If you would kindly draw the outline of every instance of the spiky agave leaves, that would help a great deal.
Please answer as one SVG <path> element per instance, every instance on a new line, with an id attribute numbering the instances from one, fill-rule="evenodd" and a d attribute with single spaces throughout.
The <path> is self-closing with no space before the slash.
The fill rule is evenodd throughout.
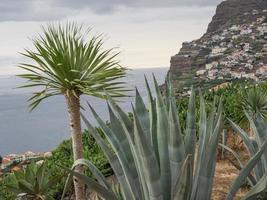
<path id="1" fill-rule="evenodd" d="M 185 200 L 206 199 L 210 199 L 214 172 L 215 170 L 217 146 L 222 123 L 222 102 L 217 110 L 214 102 L 212 111 L 207 118 L 206 114 L 205 103 L 201 95 L 200 141 L 198 145 L 198 158 L 195 159 L 196 138 L 195 93 L 193 89 L 190 95 L 186 127 L 184 131 L 181 128 L 176 106 L 176 102 L 170 82 L 167 86 L 168 94 L 165 98 L 162 95 L 160 89 L 155 78 L 154 81 L 156 95 L 155 99 L 152 95 L 151 90 L 146 80 L 147 91 L 148 90 L 149 105 L 147 107 L 137 89 L 136 92 L 135 106 L 133 106 L 133 120 L 109 97 L 108 104 L 111 125 L 107 125 L 97 114 L 91 106 L 90 107 L 93 114 L 106 138 L 106 141 L 101 137 L 84 116 L 82 117 L 89 130 L 103 150 L 109 160 L 122 189 L 124 199 L 161 200 L 168 200 L 181 199 Z"/>
<path id="2" fill-rule="evenodd" d="M 235 123 L 229 119 L 230 124 L 235 131 L 239 134 L 243 141 L 246 147 L 251 158 L 248 163 L 244 166 L 240 163 L 240 159 L 235 156 L 239 163 L 241 168 L 239 176 L 237 177 L 235 181 L 230 188 L 227 198 L 227 200 L 233 199 L 236 193 L 239 188 L 245 181 L 248 177 L 249 182 L 252 187 L 250 191 L 243 198 L 243 200 L 254 199 L 263 194 L 267 191 L 267 182 L 266 184 L 267 176 L 267 149 L 266 151 L 267 145 L 267 127 L 266 123 L 260 113 L 256 113 L 256 116 L 251 116 L 246 110 L 244 112 L 250 124 L 250 126 L 254 133 L 254 137 L 248 137 L 249 134 L 247 133 Z M 224 147 L 233 155 L 236 155 L 236 153 L 228 147 Z"/>
<path id="3" fill-rule="evenodd" d="M 233 200 L 235 195 L 240 187 L 242 186 L 249 175 L 253 169 L 260 159 L 263 154 L 266 150 L 267 146 L 267 140 L 266 140 L 255 155 L 252 157 L 245 167 L 243 167 L 239 174 L 232 185 L 231 186 L 226 198 L 226 200 Z M 252 189 L 243 199 L 243 200 L 254 199 L 260 194 L 266 192 L 267 186 L 265 181 L 267 180 L 267 173 L 264 174 L 264 175 L 259 181 Z"/>

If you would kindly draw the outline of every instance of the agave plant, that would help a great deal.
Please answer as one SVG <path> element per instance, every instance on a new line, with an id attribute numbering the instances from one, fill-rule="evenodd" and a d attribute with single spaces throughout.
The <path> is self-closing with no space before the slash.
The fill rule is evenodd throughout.
<path id="1" fill-rule="evenodd" d="M 254 114 L 244 111 L 245 114 L 255 135 L 254 137 L 248 137 L 249 134 L 247 133 L 235 123 L 229 119 L 229 121 L 234 130 L 239 134 L 243 141 L 251 158 L 251 159 L 245 167 L 243 163 L 238 154 L 228 147 L 224 146 L 224 148 L 230 152 L 235 157 L 239 164 L 238 168 L 241 168 L 241 172 L 240 174 L 244 173 L 241 178 L 240 175 L 233 184 L 228 194 L 228 199 L 232 199 L 233 194 L 235 194 L 240 186 L 244 183 L 247 179 L 252 188 L 245 196 L 243 199 L 255 199 L 258 197 L 266 197 L 267 187 L 267 152 L 266 148 L 267 130 L 267 125 L 264 118 L 260 112 L 257 112 Z M 244 176 L 245 173 L 248 177 Z M 250 173 L 253 171 L 255 173 Z"/>
<path id="2" fill-rule="evenodd" d="M 168 84 L 168 88 L 166 98 L 163 98 L 155 78 L 154 81 L 156 92 L 156 98 L 153 97 L 151 90 L 146 79 L 149 103 L 147 108 L 137 89 L 136 92 L 135 106 L 132 106 L 133 114 L 133 120 L 109 97 L 108 106 L 110 118 L 110 125 L 107 125 L 98 115 L 93 108 L 89 105 L 92 112 L 107 140 L 104 140 L 97 131 L 83 115 L 82 117 L 89 131 L 99 144 L 106 155 L 112 167 L 120 185 L 124 199 L 131 200 L 139 199 L 146 200 L 172 200 L 176 199 L 191 200 L 196 200 L 211 199 L 212 188 L 216 162 L 216 155 L 219 138 L 222 126 L 222 101 L 220 101 L 218 110 L 215 101 L 210 112 L 207 117 L 204 99 L 200 93 L 200 104 L 199 141 L 197 145 L 195 114 L 195 92 L 192 88 L 188 108 L 186 129 L 182 130 L 180 126 L 179 117 L 177 111 L 175 98 L 173 94 L 171 84 Z M 72 169 L 68 169 L 64 167 L 71 175 L 79 178 L 104 199 L 117 199 L 109 184 L 101 173 L 88 161 L 81 159 L 75 162 Z M 91 178 L 78 173 L 73 170 L 76 166 L 81 164 L 87 166 L 92 172 L 98 182 Z M 63 197 L 69 183 L 70 177 L 66 185 Z M 196 146 L 198 146 L 196 154 L 195 152 Z"/>
<path id="3" fill-rule="evenodd" d="M 52 177 L 48 171 L 46 169 L 45 164 L 43 164 L 39 166 L 34 163 L 31 163 L 31 164 L 27 166 L 25 170 L 15 172 L 8 177 L 8 184 L 6 184 L 6 186 L 11 192 L 15 193 L 18 197 L 18 199 L 37 200 L 52 200 L 54 199 L 49 192 L 53 187 L 57 184 L 61 177 L 57 176 Z"/>

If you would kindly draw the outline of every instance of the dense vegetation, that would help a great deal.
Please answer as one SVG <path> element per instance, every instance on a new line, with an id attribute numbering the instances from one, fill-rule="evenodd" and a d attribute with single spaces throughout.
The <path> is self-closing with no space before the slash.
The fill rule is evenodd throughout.
<path id="1" fill-rule="evenodd" d="M 64 171 L 57 165 L 68 166 L 66 167 L 71 167 L 73 163 L 73 160 L 71 144 L 71 140 L 64 140 L 52 153 L 52 157 L 48 158 L 45 162 L 48 170 L 52 176 L 64 175 Z M 112 170 L 108 162 L 99 146 L 96 143 L 92 136 L 90 136 L 86 130 L 81 137 L 83 137 L 84 153 L 84 157 L 89 160 L 97 166 L 97 168 L 101 170 L 101 172 L 107 176 L 113 174 Z M 7 177 L 0 181 L 0 199 L 9 199 L 7 200 L 15 199 L 15 196 L 7 189 L 5 185 L 9 182 L 9 178 Z M 60 199 L 60 197 L 63 191 L 64 185 L 66 179 L 65 175 L 56 185 L 51 191 L 51 192 L 56 199 Z"/>
<path id="2" fill-rule="evenodd" d="M 244 106 L 243 102 L 243 98 L 246 97 L 247 92 L 256 88 L 257 91 L 263 93 L 261 94 L 266 94 L 267 88 L 267 83 L 263 82 L 256 85 L 248 81 L 244 80 L 244 81 L 233 82 L 226 86 L 216 90 L 212 90 L 208 89 L 203 91 L 203 95 L 207 105 L 207 110 L 210 110 L 210 107 L 215 98 L 223 97 L 224 108 L 223 111 L 224 116 L 239 124 L 244 128 L 248 128 L 248 121 L 243 118 L 245 118 L 243 110 Z M 186 117 L 186 114 L 188 101 L 188 97 L 178 97 L 177 103 L 180 117 L 182 119 L 183 128 Z M 197 113 L 199 113 L 199 99 L 200 98 L 196 97 L 196 105 Z M 225 122 L 226 128 L 230 128 L 227 119 Z M 197 114 L 197 119 L 199 117 Z"/>
<path id="3" fill-rule="evenodd" d="M 107 160 L 99 146 L 96 143 L 92 136 L 89 136 L 88 132 L 86 131 L 85 131 L 82 136 L 84 148 L 83 147 L 84 158 L 88 159 L 89 160 L 96 165 L 98 169 L 100 169 L 101 172 L 107 176 L 113 174 L 112 170 Z M 46 161 L 49 170 L 51 171 L 52 175 L 54 175 L 63 174 L 64 172 L 58 165 L 64 166 L 71 167 L 73 163 L 73 160 L 71 144 L 71 140 L 64 140 L 57 148 L 57 149 L 52 152 L 52 157 L 48 158 Z M 53 193 L 55 197 L 60 197 L 63 191 L 64 185 L 66 179 L 64 178 L 60 181 L 59 181 Z M 57 165 L 54 164 L 56 163 Z"/>
<path id="4" fill-rule="evenodd" d="M 222 107 L 221 99 L 217 108 L 215 99 L 208 113 L 206 112 L 204 99 L 201 93 L 198 95 L 200 100 L 198 138 L 196 125 L 195 98 L 194 90 L 192 90 L 189 100 L 186 119 L 186 129 L 181 129 L 174 98 L 170 83 L 166 90 L 167 91 L 164 101 L 162 96 L 155 80 L 156 98 L 152 97 L 149 87 L 148 86 L 149 102 L 147 107 L 137 90 L 136 95 L 135 106 L 132 107 L 133 111 L 133 120 L 131 120 L 123 110 L 110 98 L 108 102 L 110 118 L 111 123 L 108 127 L 91 106 L 90 109 L 108 141 L 104 140 L 86 119 L 82 116 L 86 124 L 90 134 L 94 137 L 108 159 L 120 184 L 123 198 L 129 200 L 139 199 L 146 200 L 177 200 L 181 199 L 190 200 L 196 200 L 211 199 L 215 169 L 217 161 L 217 151 L 219 144 L 219 139 L 223 122 Z M 250 139 L 250 146 L 254 148 L 249 160 L 246 164 L 241 166 L 241 171 L 230 186 L 226 200 L 233 200 L 237 192 L 247 179 L 251 180 L 252 171 L 258 172 L 257 167 L 264 161 L 262 167 L 266 169 L 266 161 L 267 135 L 266 133 L 267 125 L 257 110 L 255 119 L 252 113 L 247 113 L 249 121 L 254 120 L 255 131 L 257 131 L 255 138 L 259 137 L 259 143 L 256 143 Z M 117 200 L 121 198 L 113 191 L 112 186 L 103 175 L 90 161 L 83 159 L 76 160 L 71 169 L 62 167 L 67 171 L 84 182 L 92 190 L 104 199 L 108 199 Z M 261 198 L 267 188 L 267 173 L 261 170 L 257 179 L 253 179 L 252 189 L 246 195 L 242 200 Z M 88 168 L 93 174 L 97 181 L 73 170 L 76 166 L 81 164 Z M 246 135 L 242 139 L 247 143 Z M 68 179 L 66 186 L 70 180 Z"/>
<path id="5" fill-rule="evenodd" d="M 197 142 L 196 136 L 195 105 L 195 94 L 193 89 L 189 100 L 186 124 L 186 128 L 182 130 L 180 124 L 177 112 L 175 99 L 172 93 L 171 85 L 169 84 L 168 92 L 164 101 L 155 79 L 156 97 L 154 101 L 148 86 L 149 102 L 147 107 L 145 103 L 137 90 L 135 104 L 133 108 L 133 121 L 128 117 L 117 104 L 110 99 L 109 102 L 109 110 L 111 125 L 109 128 L 91 107 L 91 110 L 108 141 L 107 143 L 101 139 L 90 123 L 83 117 L 90 133 L 96 140 L 109 160 L 111 165 L 120 184 L 124 199 L 131 200 L 137 199 L 150 200 L 165 200 L 188 199 L 210 199 L 213 185 L 212 180 L 215 172 L 217 147 L 222 126 L 222 102 L 217 110 L 214 102 L 212 109 L 213 111 L 207 117 L 204 100 L 200 94 L 200 110 L 199 143 L 199 148 L 195 154 L 195 146 Z M 106 199 L 119 200 L 117 196 L 112 190 L 108 182 L 93 168 L 88 167 L 93 171 L 98 183 L 91 181 L 86 181 L 89 187 L 96 191 L 102 198 Z M 72 171 L 73 175 L 85 180 L 89 179 Z M 75 165 L 85 161 L 81 161 L 73 164 Z M 110 153 L 113 150 L 115 154 Z"/>
<path id="6" fill-rule="evenodd" d="M 249 125 L 248 121 L 244 123 L 242 121 L 244 114 L 241 102 L 242 102 L 242 97 L 244 97 L 248 91 L 254 88 L 254 85 L 248 82 L 244 81 L 245 82 L 233 83 L 227 86 L 216 91 L 209 90 L 203 91 L 203 96 L 205 100 L 205 104 L 207 113 L 209 113 L 211 109 L 212 103 L 217 97 L 217 100 L 220 96 L 224 97 L 223 101 L 224 107 L 223 112 L 225 116 L 238 124 L 242 127 L 246 129 Z M 83 142 L 84 148 L 83 153 L 85 158 L 89 160 L 106 176 L 113 174 L 113 172 L 109 163 L 104 154 L 92 136 L 89 136 L 88 132 L 84 132 L 83 137 Z M 55 165 L 55 163 L 59 165 L 71 168 L 73 161 L 71 144 L 71 140 L 66 140 L 61 143 L 52 153 L 52 157 L 46 160 L 46 162 L 48 169 L 52 175 L 60 175 L 66 173 L 59 166 Z M 179 97 L 177 103 L 178 111 L 181 125 L 181 129 L 184 130 L 186 126 L 186 118 L 188 107 L 188 97 Z M 14 195 L 8 191 L 5 185 L 8 181 L 8 176 L 0 181 L 0 197 L 3 199 L 15 199 Z M 55 188 L 50 191 L 56 199 L 59 199 L 62 193 L 64 187 L 64 183 L 67 178 L 63 178 L 62 180 L 58 182 Z M 199 114 L 200 102 L 198 94 L 196 97 L 196 119 L 198 122 L 200 118 Z M 261 83 L 256 86 L 257 90 L 261 91 L 263 92 L 267 90 L 267 83 Z M 230 128 L 230 125 L 227 120 L 225 120 L 226 128 Z M 102 135 L 103 133 L 98 129 L 96 130 Z M 89 170 L 85 174 L 90 175 Z M 197 123 L 195 128 L 199 128 Z"/>

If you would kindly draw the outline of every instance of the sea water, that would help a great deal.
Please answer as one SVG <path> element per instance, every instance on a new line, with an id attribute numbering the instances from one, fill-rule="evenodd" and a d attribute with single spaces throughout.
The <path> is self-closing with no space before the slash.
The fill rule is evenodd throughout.
<path id="1" fill-rule="evenodd" d="M 45 100 L 33 111 L 29 112 L 27 99 L 29 98 L 31 93 L 37 89 L 17 89 L 17 87 L 22 85 L 25 81 L 15 76 L 0 76 L 0 155 L 4 155 L 12 153 L 21 153 L 27 151 L 40 152 L 49 151 L 55 148 L 61 141 L 70 137 L 68 122 L 68 116 L 64 96 L 59 96 L 51 97 Z M 146 69 L 138 69 L 129 71 L 127 77 L 123 79 L 126 82 L 128 87 L 134 89 L 136 86 L 146 101 L 147 98 L 146 89 L 144 79 L 145 74 L 153 87 L 152 74 L 153 72 L 160 85 L 164 82 L 168 68 L 148 68 Z M 93 124 L 97 125 L 92 116 L 86 104 L 87 100 L 92 105 L 97 112 L 104 120 L 108 120 L 106 101 L 86 96 L 82 96 L 82 104 L 85 109 L 84 113 Z M 131 111 L 130 101 L 134 102 L 133 98 L 125 98 L 121 100 L 120 104 L 125 111 Z"/>

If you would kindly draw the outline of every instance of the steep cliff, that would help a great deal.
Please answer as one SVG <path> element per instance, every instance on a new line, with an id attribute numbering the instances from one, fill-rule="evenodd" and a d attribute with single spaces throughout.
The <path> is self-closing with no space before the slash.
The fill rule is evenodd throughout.
<path id="1" fill-rule="evenodd" d="M 184 42 L 178 54 L 171 57 L 171 64 L 169 72 L 174 83 L 177 87 L 182 85 L 185 90 L 192 84 L 210 87 L 234 79 L 239 79 L 243 78 L 255 81 L 267 80 L 267 0 L 227 0 L 218 5 L 216 12 L 209 25 L 207 31 L 200 39 L 189 42 Z"/>

